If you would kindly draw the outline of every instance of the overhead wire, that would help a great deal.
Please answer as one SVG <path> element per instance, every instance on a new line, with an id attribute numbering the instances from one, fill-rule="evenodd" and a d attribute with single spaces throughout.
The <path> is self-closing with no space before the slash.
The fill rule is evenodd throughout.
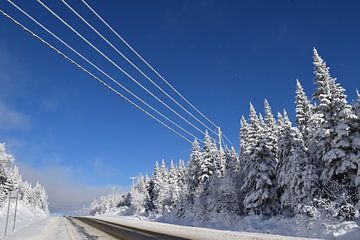
<path id="1" fill-rule="evenodd" d="M 72 7 L 64 0 L 61 0 L 62 3 L 79 18 L 100 37 L 113 49 L 123 58 L 143 76 L 154 85 L 164 94 L 169 98 L 177 105 L 204 127 L 211 131 L 212 133 L 217 134 L 217 133 L 204 123 L 195 116 L 183 106 L 175 99 L 164 90 L 152 79 L 146 74 L 135 64 L 127 57 L 103 35 L 94 27 L 78 12 Z"/>
<path id="2" fill-rule="evenodd" d="M 25 31 L 53 50 L 64 58 L 71 63 L 86 73 L 112 91 L 142 112 L 144 113 L 159 123 L 185 140 L 190 143 L 192 143 L 192 141 L 191 141 L 180 133 L 172 128 L 144 109 L 125 96 L 112 87 L 100 78 L 72 59 L 56 48 L 39 36 L 19 22 L 8 14 L 2 10 L 0 8 L 0 12 L 7 18 L 20 27 Z"/>
<path id="3" fill-rule="evenodd" d="M 161 103 L 179 117 L 198 131 L 203 134 L 205 134 L 205 132 L 200 129 L 180 114 L 163 101 L 159 98 L 153 93 L 145 87 L 129 74 L 122 68 L 112 60 L 105 54 L 95 46 L 64 20 L 40 0 L 35 0 L 39 3 L 49 12 L 59 20 L 79 37 L 95 50 L 108 61 L 134 82 L 153 97 Z M 10 1 L 11 3 L 11 0 L 7 0 Z"/>
<path id="4" fill-rule="evenodd" d="M 94 8 L 89 5 L 85 0 L 81 0 L 84 5 L 96 16 L 99 20 L 113 32 L 127 47 L 139 58 L 164 82 L 177 94 L 190 106 L 199 114 L 210 123 L 215 127 L 218 128 L 218 125 L 216 124 L 207 117 L 199 110 L 173 86 L 147 61 L 122 37 L 109 23 L 94 10 Z M 233 146 L 232 142 L 229 139 L 225 134 L 223 134 L 225 139 Z"/>

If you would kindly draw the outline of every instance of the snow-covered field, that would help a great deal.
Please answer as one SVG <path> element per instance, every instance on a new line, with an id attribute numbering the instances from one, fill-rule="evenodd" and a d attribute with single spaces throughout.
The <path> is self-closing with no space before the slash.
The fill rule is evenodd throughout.
<path id="1" fill-rule="evenodd" d="M 27 226 L 31 224 L 39 221 L 48 217 L 48 214 L 47 214 L 43 211 L 27 205 L 22 203 L 23 202 L 19 202 L 18 207 L 18 209 L 16 219 L 16 231 L 18 231 Z M 3 236 L 4 231 L 6 222 L 7 208 L 7 203 L 6 203 L 3 208 L 0 209 L 0 236 Z M 14 201 L 10 206 L 10 210 L 8 228 L 8 234 L 12 233 L 14 217 L 14 213 L 15 203 Z"/>

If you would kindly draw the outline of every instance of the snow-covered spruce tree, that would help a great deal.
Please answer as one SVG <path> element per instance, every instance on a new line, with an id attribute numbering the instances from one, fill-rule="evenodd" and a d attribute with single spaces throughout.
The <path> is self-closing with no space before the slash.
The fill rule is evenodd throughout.
<path id="1" fill-rule="evenodd" d="M 200 171 L 202 154 L 198 141 L 195 139 L 192 145 L 192 151 L 191 151 L 189 163 L 187 173 L 187 182 L 188 186 L 187 201 L 190 206 L 194 203 L 194 199 L 201 179 Z"/>
<path id="2" fill-rule="evenodd" d="M 215 141 L 212 143 L 211 150 L 211 154 L 214 164 L 214 173 L 216 173 L 218 177 L 222 177 L 224 173 L 225 169 L 225 160 L 224 153 L 222 150 L 220 153 L 220 148 L 219 150 Z"/>
<path id="3" fill-rule="evenodd" d="M 249 159 L 250 148 L 249 139 L 249 133 L 250 127 L 247 121 L 244 116 L 242 116 L 240 122 L 240 145 L 239 164 L 239 175 L 241 175 L 242 176 L 245 172 L 245 166 L 247 166 L 247 163 Z"/>
<path id="4" fill-rule="evenodd" d="M 275 173 L 276 161 L 271 150 L 266 143 L 267 138 L 264 134 L 264 130 L 253 106 L 250 103 L 250 118 L 249 139 L 251 142 L 250 157 L 246 167 L 248 171 L 245 178 L 244 183 L 241 190 L 245 196 L 243 202 L 245 210 L 248 214 L 260 214 L 269 215 L 273 214 L 275 210 L 272 205 L 273 201 L 276 196 L 275 187 Z"/>
<path id="5" fill-rule="evenodd" d="M 210 194 L 207 206 L 208 207 L 209 217 L 210 219 L 214 219 L 229 224 L 233 222 L 234 218 L 241 213 L 242 205 L 242 198 L 239 190 L 243 184 L 242 177 L 239 173 L 239 164 L 237 155 L 233 146 L 231 150 L 226 148 L 225 153 L 226 165 L 224 173 L 221 177 L 214 175 L 210 178 Z"/>
<path id="6" fill-rule="evenodd" d="M 157 175 L 156 182 L 155 188 L 156 187 L 158 194 L 156 199 L 154 203 L 156 210 L 157 213 L 162 214 L 169 211 L 170 210 L 171 202 L 171 193 L 169 181 L 169 172 L 167 168 L 166 167 L 165 162 L 163 159 L 158 173 Z"/>
<path id="7" fill-rule="evenodd" d="M 160 173 L 160 170 L 158 162 L 156 160 L 155 165 L 151 179 L 151 183 L 148 185 L 151 185 L 148 190 L 151 201 L 151 203 L 153 206 L 153 211 L 154 213 L 158 213 L 159 209 L 161 209 L 161 207 L 158 200 L 160 192 L 160 190 L 162 187 L 162 177 Z"/>
<path id="8" fill-rule="evenodd" d="M 321 171 L 320 176 L 321 184 L 324 190 L 323 192 L 329 199 L 338 201 L 342 204 L 349 201 L 357 201 L 356 197 L 356 182 L 355 180 L 358 170 L 360 156 L 358 147 L 355 143 L 358 132 L 354 127 L 359 118 L 354 114 L 352 107 L 348 104 L 344 90 L 330 74 L 325 62 L 318 54 L 314 48 L 314 81 L 317 85 L 317 89 L 312 98 L 317 101 L 318 105 L 314 109 L 315 113 L 310 121 L 312 129 L 311 144 L 316 144 L 316 148 L 312 149 L 313 157 Z"/>
<path id="9" fill-rule="evenodd" d="M 239 168 L 239 160 L 235 150 L 232 146 L 230 151 L 227 147 L 225 150 L 224 156 L 225 162 L 225 173 L 229 173 L 234 174 L 238 172 Z"/>
<path id="10" fill-rule="evenodd" d="M 199 186 L 197 191 L 193 209 L 195 217 L 200 221 L 204 222 L 208 221 L 210 216 L 210 212 L 209 205 L 211 201 L 210 197 L 214 187 L 218 184 L 218 178 L 222 178 L 222 171 L 223 167 L 220 163 L 220 155 L 215 143 L 212 143 L 209 135 L 206 130 L 204 141 L 204 147 L 201 158 L 200 167 L 199 182 Z"/>
<path id="11" fill-rule="evenodd" d="M 360 94 L 358 90 L 356 91 L 357 95 L 357 99 L 355 103 L 354 104 L 354 108 L 353 106 L 355 114 L 359 117 L 357 118 L 360 118 Z"/>
<path id="12" fill-rule="evenodd" d="M 305 93 L 303 88 L 299 80 L 297 78 L 296 83 L 296 95 L 295 99 L 296 109 L 296 122 L 297 126 L 302 134 L 305 141 L 308 139 L 309 135 L 309 126 L 308 126 L 310 119 L 312 115 L 312 109 L 313 107 Z"/>
<path id="13" fill-rule="evenodd" d="M 48 213 L 48 198 L 45 190 L 43 186 L 42 186 L 38 181 L 33 189 L 34 204 L 37 208 L 41 209 L 47 213 Z"/>
<path id="14" fill-rule="evenodd" d="M 282 213 L 286 215 L 292 214 L 297 210 L 299 205 L 310 204 L 314 197 L 317 190 L 317 176 L 314 167 L 308 158 L 307 152 L 304 144 L 303 137 L 299 130 L 296 128 L 291 127 L 291 122 L 285 124 L 282 130 L 282 134 L 278 140 L 278 156 L 279 160 L 276 171 L 276 177 L 278 198 L 281 205 Z"/>
<path id="15" fill-rule="evenodd" d="M 181 190 L 182 190 L 179 185 L 179 180 L 178 167 L 175 166 L 172 160 L 171 159 L 170 165 L 168 181 L 170 193 L 170 198 L 168 201 L 169 205 L 167 208 L 169 213 L 178 203 L 180 199 L 181 194 Z"/>
<path id="16" fill-rule="evenodd" d="M 147 201 L 146 203 L 148 193 L 147 190 L 147 183 L 145 177 L 142 175 L 140 175 L 137 179 L 136 185 L 134 187 L 131 192 L 131 205 L 134 211 L 141 214 L 146 212 L 146 207 Z"/>
<path id="17" fill-rule="evenodd" d="M 13 164 L 14 160 L 13 156 L 10 154 L 6 153 L 5 145 L 4 143 L 0 143 L 0 207 L 1 207 L 8 193 L 13 190 L 12 181 L 11 176 L 10 178 L 11 165 Z"/>
<path id="18" fill-rule="evenodd" d="M 16 190 L 19 192 L 19 200 L 27 205 L 43 211 L 48 214 L 48 207 L 47 196 L 44 187 L 37 183 L 33 189 L 30 183 L 22 181 L 22 178 L 18 168 L 14 163 L 15 160 L 14 157 L 6 152 L 5 144 L 0 144 L 0 208 L 4 203 L 8 195 L 11 191 Z"/>
<path id="19" fill-rule="evenodd" d="M 215 171 L 216 169 L 216 164 L 214 156 L 214 146 L 209 135 L 207 131 L 206 131 L 204 139 L 204 147 L 201 158 L 200 159 L 200 171 L 198 176 L 198 180 L 200 184 L 204 184 Z"/>
<path id="20" fill-rule="evenodd" d="M 177 198 L 174 203 L 174 208 L 173 213 L 176 217 L 181 218 L 183 218 L 188 210 L 190 209 L 193 202 L 190 205 L 189 200 L 188 177 L 187 170 L 184 161 L 180 159 L 176 170 L 177 178 L 177 184 L 179 191 Z"/>
<path id="21" fill-rule="evenodd" d="M 266 98 L 264 102 L 265 118 L 264 117 L 265 124 L 264 129 L 264 133 L 266 137 L 267 138 L 266 143 L 268 147 L 273 153 L 274 157 L 276 157 L 277 151 L 277 139 L 278 135 L 277 131 L 278 129 L 276 121 L 272 113 L 271 108 L 269 103 Z"/>

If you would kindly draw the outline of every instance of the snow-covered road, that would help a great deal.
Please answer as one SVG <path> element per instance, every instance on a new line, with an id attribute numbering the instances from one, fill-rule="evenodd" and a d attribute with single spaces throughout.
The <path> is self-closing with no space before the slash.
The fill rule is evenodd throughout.
<path id="1" fill-rule="evenodd" d="M 180 226 L 176 225 L 143 221 L 127 218 L 115 218 L 107 217 L 82 219 L 58 217 L 51 217 L 20 230 L 4 238 L 8 240 L 51 240 L 81 240 L 85 239 L 90 240 L 135 239 L 182 239 L 205 240 L 226 240 L 230 239 L 253 240 L 286 240 L 305 239 L 299 238 L 275 235 L 243 232 L 222 231 L 203 228 Z"/>
<path id="2" fill-rule="evenodd" d="M 64 218 L 65 217 L 51 217 L 33 224 L 5 237 L 4 240 L 85 240 L 111 240 L 116 239 L 103 232 L 93 228 L 77 220 Z"/>

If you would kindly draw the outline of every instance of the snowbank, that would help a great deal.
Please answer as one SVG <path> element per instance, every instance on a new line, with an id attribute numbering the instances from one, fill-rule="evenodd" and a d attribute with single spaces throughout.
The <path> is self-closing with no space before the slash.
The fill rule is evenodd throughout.
<path id="1" fill-rule="evenodd" d="M 246 232 L 246 234 L 267 234 L 298 237 L 303 238 L 312 238 L 344 240 L 360 240 L 360 222 L 350 221 L 329 224 L 324 222 L 316 222 L 310 225 L 300 225 L 294 218 L 274 217 L 265 219 L 259 216 L 254 216 L 240 217 L 231 224 L 221 221 L 204 223 L 196 222 L 192 219 L 181 219 L 170 217 L 151 218 L 135 214 L 125 207 L 117 209 L 117 211 L 107 212 L 106 214 L 94 216 L 95 218 L 122 221 L 122 223 L 129 223 L 134 224 L 134 227 L 138 226 L 150 226 L 152 224 L 167 224 L 166 226 L 177 227 L 184 226 L 191 227 L 191 229 L 204 228 L 215 230 L 221 230 L 237 232 Z M 138 223 L 139 219 L 142 223 Z"/>
<path id="2" fill-rule="evenodd" d="M 39 221 L 43 219 L 48 217 L 48 214 L 46 213 L 42 210 L 27 205 L 19 201 L 18 205 L 18 209 L 16 219 L 16 230 L 19 230 L 31 224 Z M 3 235 L 5 229 L 7 210 L 7 201 L 2 208 L 0 210 L 0 236 L 4 236 Z M 12 233 L 14 217 L 15 202 L 13 201 L 10 206 L 9 220 L 8 227 L 8 235 Z"/>
<path id="3" fill-rule="evenodd" d="M 229 239 L 234 240 L 238 239 L 265 240 L 295 240 L 304 239 L 304 238 L 285 236 L 276 235 L 270 234 L 254 233 L 246 232 L 237 232 L 231 231 L 217 230 L 205 228 L 184 226 L 176 225 L 165 223 L 154 222 L 148 221 L 143 221 L 130 217 L 114 217 L 104 216 L 102 217 L 99 216 L 95 217 L 90 217 L 102 220 L 120 224 L 125 226 L 152 231 L 159 233 L 167 234 L 176 236 L 186 238 L 197 240 L 218 240 L 220 239 L 225 240 Z"/>
<path id="4" fill-rule="evenodd" d="M 225 230 L 239 231 L 273 234 L 279 235 L 300 237 L 313 238 L 344 240 L 360 240 L 360 222 L 351 221 L 334 223 L 333 224 L 318 221 L 311 224 L 308 222 L 301 224 L 294 218 L 277 217 L 265 218 L 258 216 L 247 216 L 245 217 L 240 217 L 234 220 L 232 224 L 225 224 L 220 221 L 214 221 L 206 223 L 195 222 L 191 219 L 184 219 L 180 220 L 176 218 L 168 217 L 162 217 L 156 220 L 158 221 L 189 226 L 204 227 Z"/>

